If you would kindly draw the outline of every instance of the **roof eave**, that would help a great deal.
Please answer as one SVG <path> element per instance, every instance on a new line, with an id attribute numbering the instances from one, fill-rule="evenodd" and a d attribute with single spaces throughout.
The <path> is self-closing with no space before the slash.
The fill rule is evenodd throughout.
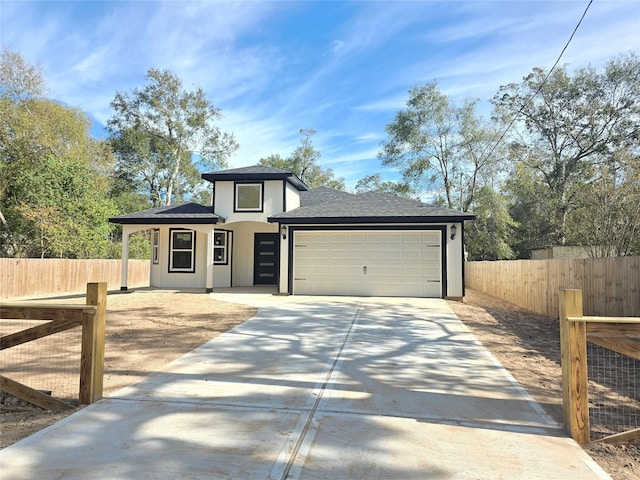
<path id="1" fill-rule="evenodd" d="M 112 217 L 108 219 L 110 223 L 125 225 L 137 224 L 142 225 L 176 225 L 199 224 L 216 224 L 222 219 L 218 218 L 144 218 L 124 218 Z"/>
<path id="2" fill-rule="evenodd" d="M 267 218 L 268 222 L 286 224 L 347 224 L 384 223 L 394 223 L 398 224 L 407 223 L 421 223 L 425 224 L 462 222 L 475 219 L 475 215 L 471 214 L 467 215 L 441 216 L 432 216 L 428 217 L 420 216 L 410 216 L 402 217 L 398 216 L 354 217 L 282 217 L 274 216 Z"/>
<path id="3" fill-rule="evenodd" d="M 309 187 L 296 176 L 291 173 L 243 173 L 237 174 L 217 173 L 207 173 L 200 175 L 203 179 L 213 183 L 217 181 L 252 181 L 275 180 L 285 180 L 300 191 L 308 191 Z"/>

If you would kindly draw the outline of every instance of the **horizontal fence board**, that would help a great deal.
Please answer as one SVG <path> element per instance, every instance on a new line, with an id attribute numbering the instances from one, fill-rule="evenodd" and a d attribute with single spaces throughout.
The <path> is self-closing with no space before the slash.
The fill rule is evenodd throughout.
<path id="1" fill-rule="evenodd" d="M 62 410 L 70 408 L 72 407 L 65 402 L 33 389 L 27 386 L 1 375 L 0 376 L 0 390 L 28 401 L 31 403 L 44 409 L 53 410 Z"/>
<path id="2" fill-rule="evenodd" d="M 109 289 L 118 289 L 121 285 L 121 259 L 91 259 L 87 260 L 63 259 L 0 258 L 0 298 L 4 299 L 61 293 L 84 292 L 87 283 L 100 282 L 106 282 Z M 149 286 L 150 260 L 128 260 L 128 287 L 140 287 Z"/>
<path id="3" fill-rule="evenodd" d="M 527 309 L 554 317 L 558 317 L 558 290 L 562 288 L 579 289 L 583 290 L 584 315 L 632 317 L 640 316 L 640 256 L 628 257 L 585 259 L 568 259 L 522 260 L 470 262 L 465 262 L 465 286 L 470 289 L 485 293 L 505 300 Z"/>
<path id="4" fill-rule="evenodd" d="M 0 340 L 0 350 L 4 350 L 51 335 L 65 331 L 78 326 L 82 326 L 82 320 L 66 319 L 67 320 L 50 321 L 44 324 L 1 337 Z"/>

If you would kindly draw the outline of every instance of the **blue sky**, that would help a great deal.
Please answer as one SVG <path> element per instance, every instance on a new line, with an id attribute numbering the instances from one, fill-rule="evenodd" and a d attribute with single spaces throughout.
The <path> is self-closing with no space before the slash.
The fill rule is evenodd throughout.
<path id="1" fill-rule="evenodd" d="M 148 67 L 174 70 L 187 88 L 199 84 L 224 115 L 220 127 L 235 134 L 241 148 L 229 160 L 230 168 L 251 165 L 271 154 L 289 155 L 300 143 L 300 128 L 318 130 L 312 141 L 323 156 L 319 163 L 347 180 L 348 188 L 364 176 L 380 170 L 388 180 L 397 178 L 393 171 L 381 169 L 377 154 L 385 127 L 405 104 L 408 89 L 437 79 L 441 90 L 456 99 L 479 98 L 482 112 L 489 114 L 488 102 L 502 84 L 520 81 L 535 66 L 550 68 L 564 46 L 589 1 L 405 1 L 311 2 L 289 1 L 230 2 L 150 1 L 0 1 L 0 45 L 21 53 L 28 63 L 41 65 L 49 89 L 48 96 L 86 111 L 97 123 L 104 123 L 111 114 L 109 104 L 117 91 L 128 91 L 143 84 Z M 640 1 L 595 0 L 561 62 L 576 66 L 591 64 L 598 67 L 617 54 L 640 50 Z"/>

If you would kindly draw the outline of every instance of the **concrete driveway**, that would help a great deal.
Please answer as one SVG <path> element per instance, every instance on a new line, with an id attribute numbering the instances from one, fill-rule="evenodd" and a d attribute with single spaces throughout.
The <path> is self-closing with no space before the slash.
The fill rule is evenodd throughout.
<path id="1" fill-rule="evenodd" d="M 292 479 L 602 479 L 609 478 L 528 396 L 465 327 L 442 300 L 317 297 L 280 297 L 267 294 L 213 294 L 216 298 L 260 306 L 257 316 L 179 359 L 139 384 L 133 385 L 0 452 L 2 479 Z"/>

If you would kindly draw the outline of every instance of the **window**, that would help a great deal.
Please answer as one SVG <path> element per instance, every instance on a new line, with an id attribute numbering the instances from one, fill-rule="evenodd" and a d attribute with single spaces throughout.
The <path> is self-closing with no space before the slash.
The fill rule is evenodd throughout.
<path id="1" fill-rule="evenodd" d="M 214 234 L 214 247 L 213 252 L 214 260 L 214 264 L 227 264 L 228 260 L 228 246 L 229 232 L 223 231 L 217 232 L 217 230 Z"/>
<path id="2" fill-rule="evenodd" d="M 159 242 L 160 232 L 158 229 L 154 229 L 153 232 L 152 256 L 153 265 L 154 264 L 158 264 L 159 262 Z"/>
<path id="3" fill-rule="evenodd" d="M 184 272 L 191 273 L 195 272 L 195 232 L 188 230 L 176 230 L 172 229 L 170 232 L 170 247 L 169 272 Z"/>
<path id="4" fill-rule="evenodd" d="M 237 183 L 235 186 L 235 211 L 248 211 L 259 212 L 263 211 L 263 183 L 253 183 L 249 184 L 245 183 Z"/>

